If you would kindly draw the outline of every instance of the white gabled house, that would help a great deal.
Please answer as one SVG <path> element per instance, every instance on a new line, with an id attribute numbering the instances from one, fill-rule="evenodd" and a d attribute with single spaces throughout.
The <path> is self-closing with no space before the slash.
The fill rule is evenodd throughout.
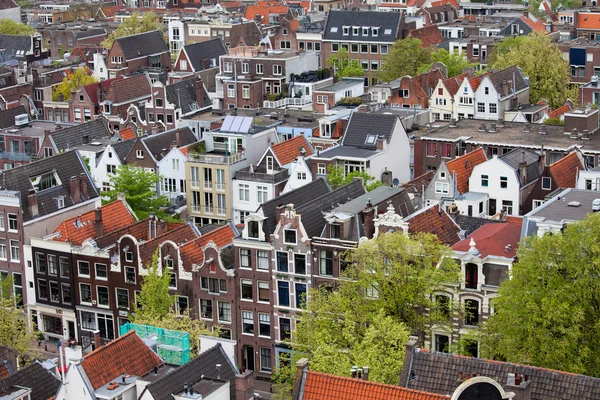
<path id="1" fill-rule="evenodd" d="M 509 110 L 515 108 L 520 104 L 529 104 L 529 82 L 518 67 L 513 66 L 503 70 L 497 71 L 482 77 L 481 82 L 475 92 L 475 119 L 492 120 L 504 120 L 504 113 Z"/>

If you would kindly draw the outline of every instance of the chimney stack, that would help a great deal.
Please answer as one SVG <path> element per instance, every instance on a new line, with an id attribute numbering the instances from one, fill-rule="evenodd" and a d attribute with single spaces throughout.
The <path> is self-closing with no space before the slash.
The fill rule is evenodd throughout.
<path id="1" fill-rule="evenodd" d="M 39 214 L 37 195 L 34 189 L 30 189 L 29 191 L 28 198 L 29 211 L 30 211 L 32 217 L 37 217 Z"/>
<path id="2" fill-rule="evenodd" d="M 204 94 L 205 94 L 202 80 L 199 78 L 194 81 L 194 85 L 196 98 L 196 103 L 199 108 L 204 108 L 205 104 L 204 103 Z"/>
<path id="3" fill-rule="evenodd" d="M 100 238 L 103 234 L 102 219 L 102 209 L 99 207 L 95 209 L 95 230 L 96 238 Z"/>
<path id="4" fill-rule="evenodd" d="M 82 137 L 83 141 L 83 144 L 88 144 L 89 142 L 89 135 L 85 134 L 87 135 L 83 135 Z"/>
<path id="5" fill-rule="evenodd" d="M 101 347 L 100 336 L 100 332 L 101 331 L 97 330 L 93 332 L 94 337 L 94 341 L 95 349 L 99 349 Z"/>
<path id="6" fill-rule="evenodd" d="M 521 160 L 519 164 L 519 169 L 520 175 L 522 178 L 523 182 L 526 182 L 527 180 L 527 165 L 525 161 L 525 153 L 523 150 L 521 153 Z"/>
<path id="7" fill-rule="evenodd" d="M 308 369 L 308 358 L 303 358 L 296 362 L 296 369 L 294 385 L 292 397 L 294 399 L 298 399 L 300 395 L 300 392 L 303 387 L 303 380 L 304 374 Z M 236 397 L 236 400 L 242 400 L 240 399 Z M 236 382 L 237 385 L 237 379 Z"/>
<path id="8" fill-rule="evenodd" d="M 87 182 L 87 177 L 85 173 L 81 173 L 80 177 L 79 177 L 81 200 L 89 199 L 88 187 Z"/>
<path id="9" fill-rule="evenodd" d="M 73 203 L 78 203 L 81 201 L 81 197 L 80 186 L 78 177 L 74 176 L 72 176 L 69 181 L 70 187 L 70 193 Z"/>
<path id="10" fill-rule="evenodd" d="M 363 380 L 368 381 L 369 369 L 369 367 L 368 366 L 364 366 L 363 369 Z"/>
<path id="11" fill-rule="evenodd" d="M 178 128 L 175 133 L 175 144 L 177 147 L 181 147 L 181 138 L 180 129 Z"/>
<path id="12" fill-rule="evenodd" d="M 238 400 L 246 400 L 253 397 L 254 389 L 254 375 L 253 371 L 246 371 L 246 372 L 236 375 L 235 380 L 235 388 L 236 392 L 235 399 Z M 294 388 L 298 385 L 298 377 L 297 379 Z M 302 372 L 299 377 L 302 378 Z"/>

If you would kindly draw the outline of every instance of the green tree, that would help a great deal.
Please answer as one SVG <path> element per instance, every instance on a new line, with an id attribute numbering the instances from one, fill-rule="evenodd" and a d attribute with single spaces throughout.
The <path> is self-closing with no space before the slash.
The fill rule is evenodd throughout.
<path id="1" fill-rule="evenodd" d="M 84 86 L 92 83 L 97 82 L 95 78 L 87 73 L 85 69 L 81 68 L 76 70 L 71 74 L 64 78 L 62 82 L 53 88 L 52 97 L 53 101 L 57 101 L 60 94 L 64 95 L 64 101 L 68 101 L 71 97 L 71 93 L 76 91 L 80 86 Z"/>
<path id="2" fill-rule="evenodd" d="M 514 48 L 520 46 L 523 42 L 527 40 L 527 36 L 518 35 L 520 36 L 513 36 L 507 37 L 502 40 L 495 43 L 492 52 L 489 56 L 489 64 L 494 64 L 497 56 L 502 56 L 507 54 Z"/>
<path id="3" fill-rule="evenodd" d="M 428 71 L 433 63 L 437 62 L 441 62 L 447 67 L 448 77 L 453 77 L 461 74 L 464 68 L 474 68 L 477 64 L 469 62 L 465 56 L 461 54 L 450 53 L 444 49 L 439 49 L 431 53 L 431 58 L 430 63 L 422 65 L 419 69 L 420 73 Z"/>
<path id="4" fill-rule="evenodd" d="M 344 167 L 335 165 L 329 168 L 327 176 L 327 180 L 329 185 L 334 189 L 336 189 L 349 183 L 353 181 L 354 178 L 362 178 L 367 191 L 371 191 L 377 187 L 378 187 L 384 184 L 379 180 L 376 180 L 375 177 L 369 175 L 364 171 L 354 171 L 348 174 L 344 174 Z"/>
<path id="5" fill-rule="evenodd" d="M 37 351 L 31 348 L 36 336 L 31 328 L 27 325 L 26 315 L 23 309 L 16 306 L 21 302 L 20 296 L 15 296 L 13 290 L 13 282 L 12 275 L 9 275 L 0 281 L 0 344 L 11 347 L 15 351 L 21 362 L 26 363 L 30 361 L 37 355 Z"/>
<path id="6" fill-rule="evenodd" d="M 339 79 L 340 78 L 347 77 L 363 77 L 365 74 L 365 70 L 362 68 L 357 60 L 352 60 L 352 61 L 348 63 L 348 65 L 341 70 L 338 74 Z"/>
<path id="7" fill-rule="evenodd" d="M 515 65 L 521 68 L 524 75 L 530 79 L 530 103 L 536 103 L 544 98 L 552 109 L 562 106 L 567 99 L 577 100 L 577 89 L 570 86 L 570 67 L 567 61 L 563 59 L 562 54 L 557 45 L 551 42 L 548 36 L 535 32 L 528 36 L 504 54 L 496 54 L 493 69 L 499 70 Z"/>
<path id="8" fill-rule="evenodd" d="M 169 205 L 169 200 L 164 196 L 157 196 L 156 189 L 162 178 L 158 174 L 133 165 L 126 164 L 117 168 L 116 173 L 110 177 L 110 182 L 112 189 L 101 193 L 106 202 L 110 202 L 115 201 L 120 193 L 123 193 L 128 204 L 139 219 L 147 218 L 152 211 L 162 218 L 166 218 L 163 211 L 159 208 Z"/>
<path id="9" fill-rule="evenodd" d="M 600 213 L 590 215 L 584 220 L 567 226 L 562 234 L 547 234 L 542 237 L 528 238 L 521 243 L 517 253 L 518 262 L 513 265 L 510 279 L 503 282 L 499 289 L 499 297 L 494 299 L 495 313 L 482 328 L 481 340 L 483 356 L 502 359 L 512 362 L 600 377 L 600 335 L 600 279 L 600 247 L 597 242 L 600 235 Z"/>
<path id="10" fill-rule="evenodd" d="M 22 23 L 17 23 L 10 19 L 0 19 L 0 34 L 13 35 L 26 35 L 30 36 L 36 31 L 31 27 Z"/>
<path id="11" fill-rule="evenodd" d="M 379 79 L 384 82 L 390 82 L 406 75 L 415 76 L 423 65 L 431 65 L 431 49 L 423 47 L 421 40 L 410 37 L 398 41 L 394 43 L 389 54 L 384 57 L 385 63 L 380 67 Z"/>
<path id="12" fill-rule="evenodd" d="M 409 238 L 402 233 L 390 233 L 360 244 L 357 249 L 349 250 L 345 255 L 348 266 L 337 286 L 332 292 L 324 288 L 310 291 L 306 310 L 298 324 L 293 348 L 308 355 L 313 370 L 345 375 L 353 365 L 368 365 L 372 367 L 371 377 L 376 381 L 392 384 L 396 383 L 401 370 L 405 344 L 410 332 L 417 333 L 422 343 L 427 327 L 434 323 L 443 326 L 449 324 L 448 316 L 437 311 L 434 293 L 445 285 L 459 282 L 459 268 L 449 256 L 449 248 L 440 244 L 436 236 L 422 233 Z M 426 314 L 425 309 L 433 310 Z"/>
<path id="13" fill-rule="evenodd" d="M 141 17 L 137 12 L 131 14 L 130 18 L 124 20 L 115 31 L 112 32 L 101 44 L 104 48 L 111 49 L 115 39 L 123 36 L 127 36 L 156 30 L 163 31 L 163 24 L 160 16 L 153 12 L 144 13 Z"/>
<path id="14" fill-rule="evenodd" d="M 337 78 L 348 77 L 361 77 L 365 75 L 365 70 L 362 68 L 357 60 L 351 60 L 347 49 L 342 48 L 337 52 L 332 54 L 328 57 L 326 61 L 328 66 L 334 68 Z"/>

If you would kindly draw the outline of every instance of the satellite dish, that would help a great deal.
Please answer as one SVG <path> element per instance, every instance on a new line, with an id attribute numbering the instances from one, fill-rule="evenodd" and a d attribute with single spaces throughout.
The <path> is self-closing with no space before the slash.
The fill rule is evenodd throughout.
<path id="1" fill-rule="evenodd" d="M 398 187 L 400 183 L 398 178 L 394 178 L 392 182 L 392 184 L 394 187 Z"/>

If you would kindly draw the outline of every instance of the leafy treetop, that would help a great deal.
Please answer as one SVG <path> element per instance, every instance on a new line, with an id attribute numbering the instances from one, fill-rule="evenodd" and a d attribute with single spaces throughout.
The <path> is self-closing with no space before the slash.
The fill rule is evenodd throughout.
<path id="1" fill-rule="evenodd" d="M 61 83 L 53 88 L 53 94 L 52 92 L 53 101 L 57 101 L 60 94 L 64 95 L 64 101 L 68 101 L 71 97 L 71 93 L 77 91 L 80 86 L 84 86 L 98 81 L 95 78 L 87 73 L 85 69 L 79 68 L 71 74 L 63 79 Z"/>
<path id="2" fill-rule="evenodd" d="M 0 19 L 0 34 L 13 35 L 27 35 L 29 36 L 34 34 L 35 30 L 30 26 L 26 25 L 22 23 L 17 23 L 10 19 Z"/>
<path id="3" fill-rule="evenodd" d="M 131 14 L 130 18 L 124 20 L 115 31 L 112 32 L 101 44 L 104 48 L 111 49 L 114 42 L 117 38 L 156 30 L 163 31 L 163 25 L 160 16 L 153 12 L 144 13 L 141 17 L 139 13 L 135 12 Z"/>
<path id="4" fill-rule="evenodd" d="M 369 175 L 364 171 L 354 171 L 348 174 L 344 174 L 344 170 L 342 166 L 333 166 L 329 168 L 327 176 L 327 180 L 329 185 L 334 189 L 336 189 L 345 185 L 352 182 L 356 178 L 362 178 L 364 184 L 367 191 L 371 191 L 384 184 L 380 180 L 376 180 L 375 177 Z"/>

